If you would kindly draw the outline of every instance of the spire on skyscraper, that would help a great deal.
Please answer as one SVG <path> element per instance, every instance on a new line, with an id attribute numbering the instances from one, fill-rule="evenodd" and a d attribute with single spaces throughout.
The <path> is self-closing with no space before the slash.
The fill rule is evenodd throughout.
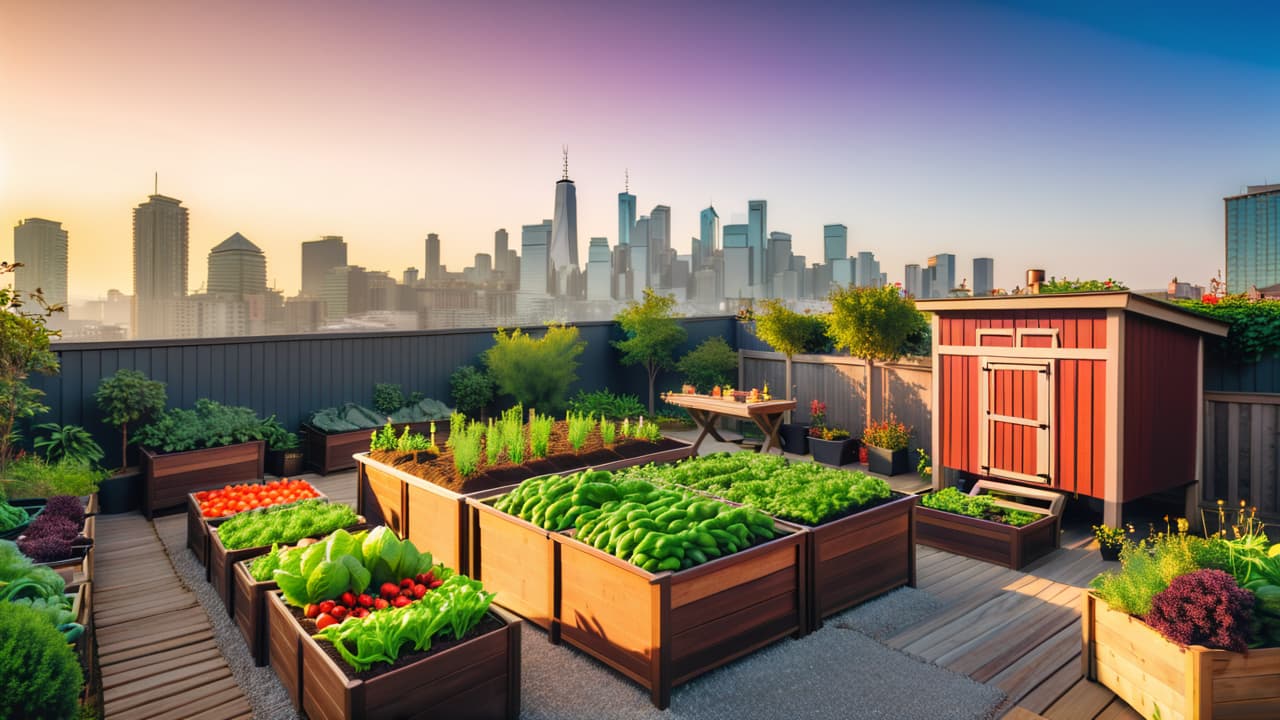
<path id="1" fill-rule="evenodd" d="M 624 192 L 629 193 L 629 169 L 624 169 Z"/>
<path id="2" fill-rule="evenodd" d="M 568 169 L 568 149 L 567 145 L 562 145 L 563 161 L 563 169 L 562 180 L 569 180 Z"/>

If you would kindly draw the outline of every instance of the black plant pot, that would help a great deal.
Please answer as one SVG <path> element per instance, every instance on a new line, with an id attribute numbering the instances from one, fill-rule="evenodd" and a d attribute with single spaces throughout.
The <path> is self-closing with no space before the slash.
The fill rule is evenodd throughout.
<path id="1" fill-rule="evenodd" d="M 267 450 L 264 457 L 265 467 L 266 472 L 282 478 L 294 477 L 303 473 L 304 454 L 301 449 L 286 451 Z"/>
<path id="2" fill-rule="evenodd" d="M 793 454 L 802 455 L 809 453 L 809 424 L 785 423 L 780 426 L 779 434 L 784 452 Z"/>
<path id="3" fill-rule="evenodd" d="M 1100 553 L 1104 561 L 1118 561 L 1121 550 L 1121 545 L 1117 544 L 1099 544 Z"/>
<path id="4" fill-rule="evenodd" d="M 141 506 L 142 488 L 142 474 L 137 467 L 130 467 L 122 472 L 118 472 L 100 483 L 98 492 L 100 512 L 104 514 L 118 514 L 136 511 Z"/>
<path id="5" fill-rule="evenodd" d="M 868 455 L 868 469 L 874 473 L 886 476 L 893 476 L 907 472 L 909 468 L 907 449 L 889 450 L 868 445 L 866 446 Z"/>
<path id="6" fill-rule="evenodd" d="M 859 441 L 853 437 L 839 440 L 824 440 L 820 438 L 809 437 L 809 447 L 815 461 L 823 464 L 837 467 L 852 463 Z"/>

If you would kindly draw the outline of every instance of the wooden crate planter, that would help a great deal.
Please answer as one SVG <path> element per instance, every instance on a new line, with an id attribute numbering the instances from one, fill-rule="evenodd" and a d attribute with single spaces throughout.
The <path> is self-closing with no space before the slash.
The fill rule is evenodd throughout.
<path id="1" fill-rule="evenodd" d="M 205 566 L 206 582 L 211 579 L 208 567 L 209 543 L 209 529 L 217 526 L 234 515 L 229 515 L 217 518 L 205 519 L 199 509 L 199 504 L 193 493 L 187 495 L 187 547 L 192 550 L 198 562 Z M 317 489 L 313 489 L 317 498 L 327 499 L 327 495 Z"/>
<path id="2" fill-rule="evenodd" d="M 980 479 L 969 493 L 976 496 L 986 489 L 1048 503 L 1048 508 L 997 499 L 998 506 L 1043 514 L 1043 518 L 1021 527 L 937 510 L 917 504 L 912 511 L 913 532 L 916 542 L 960 555 L 998 564 L 1017 570 L 1054 551 L 1060 546 L 1062 495 L 1053 492 Z"/>
<path id="3" fill-rule="evenodd" d="M 221 541 L 216 528 L 210 530 L 210 547 L 208 569 L 210 581 L 230 617 L 235 617 L 235 604 L 233 567 L 244 560 L 250 560 L 271 551 L 270 545 L 232 550 L 227 550 Z"/>
<path id="4" fill-rule="evenodd" d="M 371 435 L 377 428 L 330 433 L 326 433 L 305 423 L 300 428 L 304 458 L 304 467 L 321 475 L 356 468 L 357 463 L 353 456 L 369 450 Z M 448 419 L 437 421 L 437 443 L 443 447 L 449 425 Z M 408 423 L 412 433 L 429 434 L 431 422 Z M 396 431 L 400 432 L 404 424 L 395 424 Z"/>
<path id="5" fill-rule="evenodd" d="M 756 546 L 680 572 L 651 573 L 560 533 L 553 534 L 557 583 L 552 640 L 561 639 L 598 659 L 649 690 L 653 704 L 662 710 L 669 705 L 672 688 L 787 636 L 801 636 L 806 632 L 807 586 L 804 530 L 779 523 L 787 534 Z"/>
<path id="6" fill-rule="evenodd" d="M 805 526 L 809 587 L 808 627 L 812 630 L 821 629 L 824 618 L 902 586 L 916 586 L 916 555 L 911 516 L 918 497 L 906 494 L 881 505 L 817 526 Z"/>
<path id="7" fill-rule="evenodd" d="M 143 475 L 143 512 L 149 520 L 156 510 L 182 505 L 189 493 L 263 478 L 265 443 L 261 440 L 218 447 L 163 454 L 157 454 L 145 447 L 140 450 L 140 462 Z"/>
<path id="8" fill-rule="evenodd" d="M 1083 599 L 1082 619 L 1083 633 L 1082 663 L 1085 676 L 1104 685 L 1145 717 L 1153 717 L 1158 712 L 1162 720 L 1186 720 L 1240 718 L 1274 718 L 1280 714 L 1280 648 L 1255 649 L 1239 653 L 1193 645 L 1183 649 L 1140 620 L 1109 607 L 1105 601 L 1087 591 Z"/>
<path id="9" fill-rule="evenodd" d="M 514 516 L 495 509 L 492 504 L 496 498 L 518 487 L 513 485 L 476 495 L 467 500 L 470 509 L 469 534 L 470 552 L 469 565 L 472 577 L 482 582 L 487 591 L 496 593 L 495 603 L 548 631 L 553 623 L 553 604 L 555 584 L 554 543 L 548 531 Z"/>
<path id="10" fill-rule="evenodd" d="M 295 705 L 313 720 L 338 720 L 365 718 L 518 718 L 520 709 L 520 620 L 496 607 L 490 611 L 504 623 L 503 627 L 366 681 L 348 679 L 342 667 L 327 655 L 318 642 L 302 631 L 277 592 L 266 596 L 271 623 L 271 664 L 294 699 Z"/>
<path id="11" fill-rule="evenodd" d="M 268 660 L 268 619 L 266 601 L 268 593 L 280 589 L 275 581 L 258 582 L 249 573 L 248 563 L 243 561 L 233 564 L 233 613 L 236 624 L 248 647 L 251 656 L 257 666 L 264 666 Z"/>

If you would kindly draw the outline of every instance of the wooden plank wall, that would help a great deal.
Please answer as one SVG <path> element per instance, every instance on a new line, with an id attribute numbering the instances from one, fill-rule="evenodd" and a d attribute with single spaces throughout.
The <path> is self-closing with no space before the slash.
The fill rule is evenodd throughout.
<path id="1" fill-rule="evenodd" d="M 44 391 L 50 411 L 35 420 L 85 426 L 106 451 L 105 466 L 118 465 L 119 433 L 101 422 L 93 395 L 101 379 L 123 368 L 135 369 L 167 384 L 169 407 L 191 407 L 197 399 L 208 398 L 229 404 L 247 406 L 264 416 L 273 414 L 293 430 L 314 410 L 350 402 L 371 405 L 373 384 L 380 382 L 399 383 L 407 394 L 415 390 L 449 404 L 449 376 L 461 365 L 479 363 L 479 354 L 492 345 L 494 328 L 399 332 L 290 335 L 262 337 L 54 344 L 62 366 L 58 375 L 33 377 L 32 385 Z M 635 394 L 643 402 L 647 395 L 647 377 L 642 367 L 620 367 L 611 341 L 621 339 L 621 331 L 612 321 L 577 323 L 586 347 L 581 357 L 576 388 Z M 736 349 L 736 319 L 727 316 L 682 319 L 689 336 L 677 357 L 711 336 L 721 336 Z M 657 389 L 678 389 L 680 380 L 676 373 L 663 373 L 658 380 Z M 538 333 L 542 327 L 530 327 L 526 332 Z"/>
<path id="2" fill-rule="evenodd" d="M 1205 393 L 1204 426 L 1205 441 L 1204 476 L 1201 500 L 1212 509 L 1221 498 L 1229 509 L 1238 508 L 1241 499 L 1274 522 L 1280 519 L 1280 394 Z"/>

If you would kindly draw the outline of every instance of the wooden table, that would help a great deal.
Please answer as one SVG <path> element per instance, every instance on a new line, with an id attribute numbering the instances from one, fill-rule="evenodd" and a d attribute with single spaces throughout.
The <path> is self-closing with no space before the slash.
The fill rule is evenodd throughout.
<path id="1" fill-rule="evenodd" d="M 668 393 L 662 397 L 669 404 L 685 408 L 701 431 L 692 445 L 695 455 L 705 435 L 711 434 L 717 441 L 724 442 L 714 426 L 720 416 L 734 417 L 752 420 L 764 432 L 764 441 L 758 451 L 766 452 L 781 445 L 778 433 L 784 414 L 798 406 L 796 400 L 775 400 L 747 403 L 704 395 Z"/>

